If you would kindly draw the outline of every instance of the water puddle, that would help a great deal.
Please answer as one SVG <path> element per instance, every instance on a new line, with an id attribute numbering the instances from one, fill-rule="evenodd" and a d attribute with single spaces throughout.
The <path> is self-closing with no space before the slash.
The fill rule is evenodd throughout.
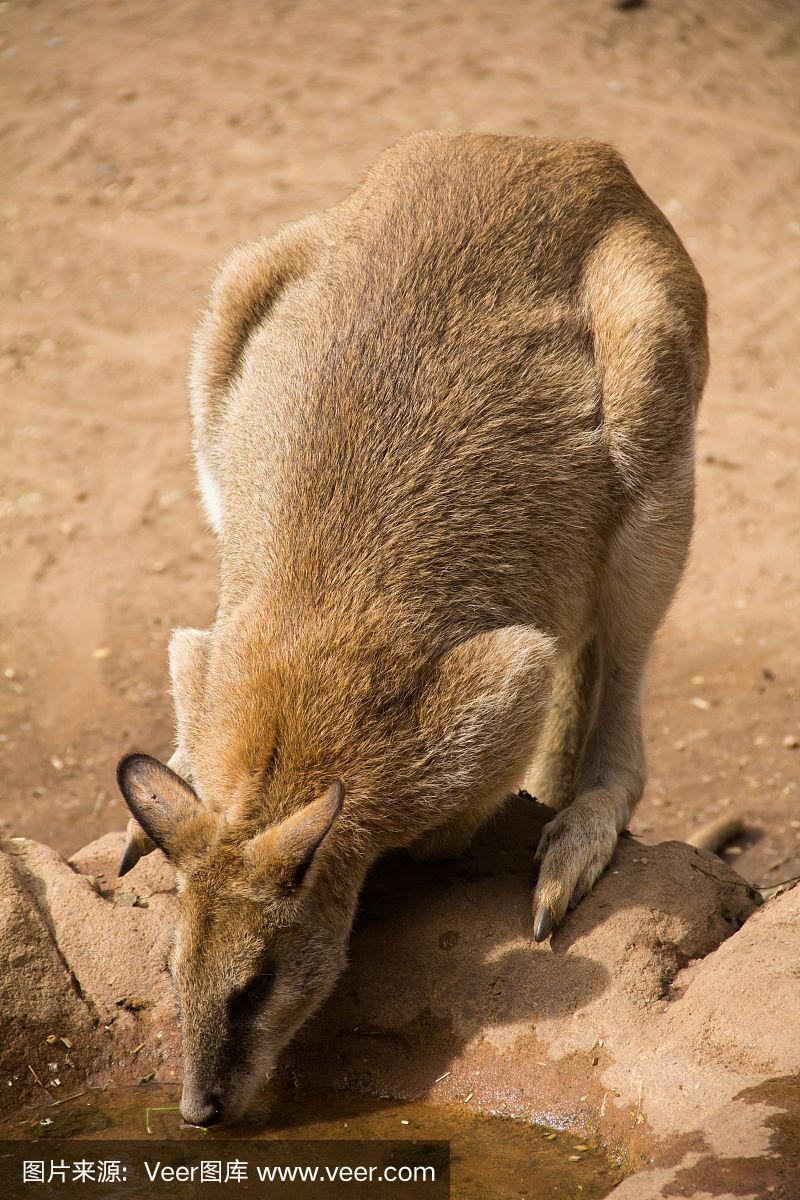
<path id="1" fill-rule="evenodd" d="M 290 1091 L 273 1100 L 270 1112 L 256 1110 L 238 1125 L 205 1131 L 182 1125 L 177 1109 L 178 1089 L 172 1085 L 149 1084 L 93 1090 L 56 1105 L 33 1107 L 0 1124 L 0 1138 L 123 1140 L 202 1140 L 210 1144 L 228 1139 L 369 1140 L 449 1141 L 451 1146 L 451 1194 L 454 1200 L 595 1200 L 606 1196 L 625 1174 L 604 1151 L 573 1134 L 563 1133 L 509 1118 L 482 1115 L 462 1106 L 440 1106 L 419 1101 L 407 1102 L 342 1092 L 324 1092 L 300 1096 Z"/>

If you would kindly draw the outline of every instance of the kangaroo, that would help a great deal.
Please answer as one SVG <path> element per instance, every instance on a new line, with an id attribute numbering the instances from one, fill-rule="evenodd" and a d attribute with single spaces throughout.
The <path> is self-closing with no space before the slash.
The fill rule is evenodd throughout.
<path id="1" fill-rule="evenodd" d="M 684 567 L 693 523 L 694 421 L 707 371 L 706 304 L 702 282 L 675 233 L 612 148 L 587 141 L 427 133 L 406 137 L 385 153 L 343 203 L 234 252 L 220 274 L 194 344 L 189 386 L 199 490 L 220 545 L 219 599 L 210 630 L 176 629 L 168 648 L 178 747 L 168 765 L 140 753 L 122 759 L 117 778 L 132 818 L 119 873 L 158 847 L 178 870 L 179 916 L 171 967 L 180 1001 L 184 1066 L 181 1114 L 198 1126 L 241 1116 L 295 1032 L 329 994 L 344 967 L 351 924 L 365 874 L 383 853 L 400 847 L 425 860 L 456 856 L 509 794 L 531 777 L 538 797 L 557 810 L 537 849 L 532 934 L 543 942 L 602 874 L 642 792 L 645 776 L 640 710 L 644 660 Z"/>

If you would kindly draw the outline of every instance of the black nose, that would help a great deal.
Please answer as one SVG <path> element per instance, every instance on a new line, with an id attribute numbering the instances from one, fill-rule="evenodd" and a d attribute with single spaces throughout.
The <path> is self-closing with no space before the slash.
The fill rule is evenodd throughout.
<path id="1" fill-rule="evenodd" d="M 203 1127 L 208 1127 L 219 1122 L 223 1115 L 223 1106 L 221 1100 L 216 1096 L 210 1096 L 198 1113 L 193 1115 L 193 1119 L 191 1123 Z"/>

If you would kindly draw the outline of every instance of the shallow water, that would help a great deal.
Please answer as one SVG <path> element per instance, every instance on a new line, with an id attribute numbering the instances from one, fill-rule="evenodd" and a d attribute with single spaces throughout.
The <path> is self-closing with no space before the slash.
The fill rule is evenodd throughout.
<path id="1" fill-rule="evenodd" d="M 484 1116 L 463 1106 L 441 1106 L 418 1101 L 406 1102 L 331 1091 L 301 1096 L 289 1091 L 273 1101 L 269 1114 L 258 1110 L 235 1126 L 205 1131 L 183 1125 L 177 1110 L 179 1090 L 171 1085 L 150 1084 L 92 1090 L 59 1104 L 34 1107 L 1 1124 L 0 1138 L 75 1139 L 105 1139 L 203 1140 L 209 1143 L 235 1138 L 325 1140 L 373 1140 L 449 1141 L 451 1146 L 451 1196 L 459 1200 L 600 1200 L 622 1179 L 623 1171 L 601 1150 L 574 1134 L 560 1133 L 513 1118 Z"/>

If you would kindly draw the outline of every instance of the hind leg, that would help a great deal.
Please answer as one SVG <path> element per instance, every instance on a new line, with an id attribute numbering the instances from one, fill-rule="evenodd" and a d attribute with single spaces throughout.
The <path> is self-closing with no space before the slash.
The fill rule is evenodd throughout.
<path id="1" fill-rule="evenodd" d="M 574 799 L 546 826 L 536 856 L 538 878 L 533 898 L 534 938 L 541 942 L 595 883 L 610 861 L 620 832 L 625 829 L 645 786 L 645 763 L 641 722 L 642 678 L 651 641 L 674 593 L 685 561 L 692 527 L 691 483 L 676 483 L 659 498 L 640 503 L 627 517 L 612 544 L 603 582 L 597 643 L 600 667 L 596 710 L 575 770 Z"/>

